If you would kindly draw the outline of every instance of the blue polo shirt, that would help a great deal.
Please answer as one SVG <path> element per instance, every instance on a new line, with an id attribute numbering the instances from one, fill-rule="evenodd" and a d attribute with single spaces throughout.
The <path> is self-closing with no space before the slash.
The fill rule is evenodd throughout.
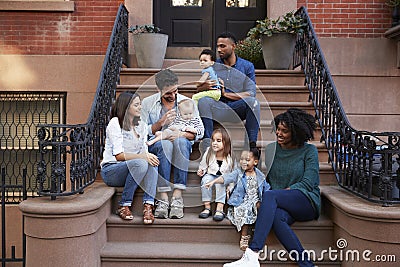
<path id="1" fill-rule="evenodd" d="M 223 64 L 221 59 L 218 59 L 214 65 L 214 69 L 216 72 L 218 77 L 224 81 L 225 90 L 228 92 L 233 92 L 238 93 L 245 92 L 249 92 L 250 96 L 255 97 L 256 95 L 256 87 L 254 69 L 254 65 L 250 62 L 239 57 L 237 57 L 236 64 L 231 67 Z M 222 96 L 219 100 L 226 103 L 233 101 Z"/>

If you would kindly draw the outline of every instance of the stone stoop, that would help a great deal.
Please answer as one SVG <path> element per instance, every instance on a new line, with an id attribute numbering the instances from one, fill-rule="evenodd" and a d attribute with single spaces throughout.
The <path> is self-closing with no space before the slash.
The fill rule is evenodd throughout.
<path id="1" fill-rule="evenodd" d="M 153 225 L 142 225 L 142 201 L 143 191 L 139 189 L 135 194 L 133 205 L 134 221 L 124 221 L 114 214 L 121 196 L 122 188 L 116 188 L 116 192 L 112 200 L 112 212 L 106 222 L 107 230 L 107 242 L 101 251 L 101 267 L 144 266 L 191 266 L 220 266 L 224 263 L 239 259 L 243 253 L 239 248 L 240 235 L 227 218 L 221 222 L 214 222 L 211 217 L 207 219 L 199 219 L 198 214 L 202 209 L 200 185 L 200 179 L 196 174 L 201 155 L 198 148 L 199 142 L 195 142 L 191 156 L 189 168 L 187 188 L 184 192 L 185 216 L 180 220 L 164 219 L 157 219 Z M 256 76 L 258 87 L 257 98 L 260 102 L 261 108 L 261 118 L 259 138 L 257 145 L 261 150 L 261 170 L 265 171 L 263 160 L 265 146 L 276 139 L 272 132 L 271 123 L 273 116 L 284 111 L 290 107 L 298 107 L 315 115 L 312 105 L 308 100 L 308 92 L 304 84 L 304 76 L 301 71 L 295 70 L 284 71 L 256 70 Z M 323 214 L 319 220 L 308 222 L 297 222 L 292 226 L 300 238 L 305 249 L 313 250 L 319 253 L 333 245 L 333 222 Z M 154 75 L 160 70 L 124 68 L 121 72 L 121 83 L 117 88 L 118 92 L 137 89 L 142 98 L 156 92 Z M 321 184 L 326 185 L 336 184 L 332 169 L 328 163 L 328 154 L 323 144 L 319 142 L 321 132 L 317 131 L 313 144 L 317 146 L 319 153 Z M 201 76 L 197 61 L 193 61 L 171 67 L 178 74 L 180 83 L 197 80 Z M 232 139 L 233 153 L 238 154 L 244 145 L 244 126 L 240 123 L 224 123 Z M 260 265 L 297 266 L 292 262 L 279 260 L 276 255 L 272 255 Z M 270 234 L 267 241 L 269 253 L 284 249 L 274 235 Z M 179 88 L 181 93 L 190 97 L 195 91 L 195 87 L 190 85 L 184 85 Z M 338 262 L 332 262 L 325 258 L 319 262 L 314 262 L 318 266 L 339 266 Z"/>

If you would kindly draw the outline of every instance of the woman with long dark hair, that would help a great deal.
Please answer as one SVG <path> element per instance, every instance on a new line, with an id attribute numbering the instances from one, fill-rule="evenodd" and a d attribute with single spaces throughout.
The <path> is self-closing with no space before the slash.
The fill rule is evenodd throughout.
<path id="1" fill-rule="evenodd" d="M 133 216 L 130 208 L 133 200 L 134 194 L 139 185 L 143 182 L 144 195 L 143 196 L 143 224 L 152 224 L 154 221 L 153 209 L 154 203 L 154 197 L 156 193 L 157 175 L 157 167 L 159 163 L 157 156 L 148 152 L 146 143 L 148 130 L 147 125 L 140 120 L 141 102 L 139 95 L 134 92 L 127 91 L 120 94 L 113 106 L 111 112 L 111 120 L 107 126 L 105 146 L 101 166 L 101 174 L 104 181 L 108 186 L 124 187 L 117 214 L 124 220 L 132 220 Z"/>

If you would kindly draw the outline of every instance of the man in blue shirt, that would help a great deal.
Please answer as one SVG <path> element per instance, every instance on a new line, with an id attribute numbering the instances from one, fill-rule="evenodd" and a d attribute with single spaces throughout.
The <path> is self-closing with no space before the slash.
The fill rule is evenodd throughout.
<path id="1" fill-rule="evenodd" d="M 254 65 L 250 62 L 235 55 L 236 38 L 231 32 L 223 32 L 217 38 L 217 50 L 219 58 L 214 66 L 218 76 L 224 82 L 221 91 L 221 99 L 217 101 L 208 97 L 204 97 L 199 100 L 198 105 L 199 112 L 205 128 L 204 139 L 210 138 L 213 130 L 213 120 L 223 125 L 221 122 L 236 122 L 245 120 L 245 126 L 250 147 L 256 147 L 259 128 L 260 112 L 260 105 L 256 98 L 256 93 L 255 72 Z M 198 87 L 198 91 L 210 90 L 214 84 L 211 82 L 206 82 Z M 205 141 L 202 149 L 209 145 L 209 141 Z"/>

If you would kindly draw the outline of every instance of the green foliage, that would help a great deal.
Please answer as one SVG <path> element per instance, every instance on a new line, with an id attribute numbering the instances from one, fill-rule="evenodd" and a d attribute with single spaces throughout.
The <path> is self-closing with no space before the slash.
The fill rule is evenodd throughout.
<path id="1" fill-rule="evenodd" d="M 235 54 L 242 58 L 246 59 L 254 64 L 255 68 L 260 69 L 265 69 L 265 64 L 264 64 L 262 48 L 260 40 L 252 37 L 248 37 L 243 40 L 240 40 L 237 44 L 235 50 Z"/>
<path id="2" fill-rule="evenodd" d="M 158 33 L 162 30 L 160 28 L 155 26 L 156 25 L 150 24 L 146 24 L 144 25 L 137 25 L 133 26 L 133 25 L 129 27 L 128 31 L 134 34 L 149 33 Z"/>
<path id="3" fill-rule="evenodd" d="M 386 3 L 388 6 L 393 7 L 400 6 L 400 0 L 388 0 Z"/>
<path id="4" fill-rule="evenodd" d="M 293 11 L 287 13 L 283 16 L 281 16 L 276 19 L 265 18 L 264 20 L 257 20 L 257 23 L 255 27 L 249 30 L 248 35 L 258 39 L 260 35 L 272 36 L 273 33 L 303 33 L 304 29 L 307 24 L 305 22 L 299 15 L 295 15 Z"/>

